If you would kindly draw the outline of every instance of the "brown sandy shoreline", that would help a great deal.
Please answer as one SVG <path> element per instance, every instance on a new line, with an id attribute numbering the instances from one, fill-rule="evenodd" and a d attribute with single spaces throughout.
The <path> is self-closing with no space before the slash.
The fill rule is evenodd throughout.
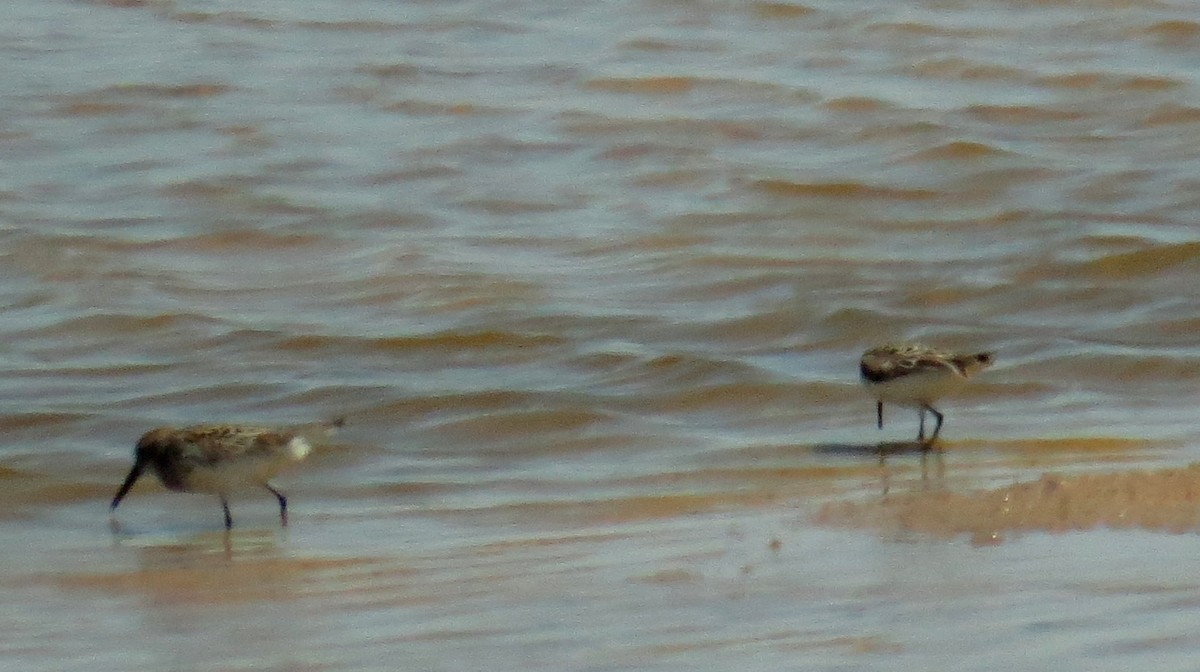
<path id="1" fill-rule="evenodd" d="M 889 536 L 912 532 L 941 537 L 968 535 L 976 544 L 999 543 L 1009 534 L 1035 531 L 1060 532 L 1085 530 L 1101 527 L 1120 529 L 1137 528 L 1174 533 L 1190 532 L 1200 526 L 1200 462 L 1181 467 L 1127 470 L 1069 475 L 1046 471 L 1040 478 L 1003 487 L 957 492 L 934 490 L 888 494 L 875 501 L 843 501 L 824 504 L 814 518 L 820 525 L 872 529 Z"/>

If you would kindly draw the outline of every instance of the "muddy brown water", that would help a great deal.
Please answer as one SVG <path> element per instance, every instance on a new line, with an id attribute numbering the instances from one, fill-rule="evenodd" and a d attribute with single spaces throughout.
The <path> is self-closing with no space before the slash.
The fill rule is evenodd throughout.
<path id="1" fill-rule="evenodd" d="M 0 547 L 0 660 L 21 670 L 1013 670 L 1192 670 L 1200 647 L 1197 474 L 1200 427 L 1200 81 L 1200 23 L 1187 3 L 1085 2 L 390 2 L 12 1 L 0 8 L 0 156 Z M 290 496 L 291 528 L 281 531 L 270 493 L 248 493 L 232 503 L 238 527 L 225 536 L 217 502 L 139 482 L 110 525 L 107 507 L 142 431 L 159 425 L 208 422 L 299 423 L 346 415 L 346 430 L 280 483 Z M 944 452 L 923 457 L 911 448 L 916 413 L 889 408 L 883 432 L 854 376 L 865 347 L 897 338 L 996 351 L 998 364 L 945 410 Z"/>

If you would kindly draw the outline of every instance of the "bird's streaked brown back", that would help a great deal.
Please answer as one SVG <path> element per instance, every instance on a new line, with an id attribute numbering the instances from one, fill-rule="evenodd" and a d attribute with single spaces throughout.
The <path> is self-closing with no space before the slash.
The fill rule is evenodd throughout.
<path id="1" fill-rule="evenodd" d="M 880 383 L 898 379 L 910 375 L 941 370 L 967 377 L 992 364 L 994 358 L 992 354 L 987 352 L 968 354 L 962 354 L 943 351 L 915 344 L 881 346 L 867 350 L 860 359 L 860 374 L 864 381 L 872 383 Z"/>

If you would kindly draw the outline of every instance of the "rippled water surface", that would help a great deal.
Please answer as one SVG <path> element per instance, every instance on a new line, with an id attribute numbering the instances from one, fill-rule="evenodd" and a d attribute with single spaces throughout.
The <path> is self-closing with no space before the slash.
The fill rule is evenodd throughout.
<path id="1" fill-rule="evenodd" d="M 28 670 L 1014 670 L 1191 670 L 1200 647 L 1199 503 L 1200 261 L 1200 21 L 1191 2 L 1098 1 L 500 2 L 129 0 L 10 0 L 0 8 L 0 200 L 0 537 L 4 551 L 0 652 L 8 668 Z M 151 426 L 205 422 L 300 423 L 345 415 L 347 428 L 281 484 L 291 496 L 291 527 L 280 531 L 273 497 L 251 492 L 233 502 L 237 527 L 226 536 L 213 497 L 171 494 L 148 479 L 132 490 L 111 528 L 106 506 L 130 463 L 133 441 Z M 876 342 L 911 339 L 996 353 L 998 364 L 961 396 L 945 401 L 944 455 L 911 451 L 915 412 L 890 408 L 882 433 L 857 379 L 857 355 Z"/>

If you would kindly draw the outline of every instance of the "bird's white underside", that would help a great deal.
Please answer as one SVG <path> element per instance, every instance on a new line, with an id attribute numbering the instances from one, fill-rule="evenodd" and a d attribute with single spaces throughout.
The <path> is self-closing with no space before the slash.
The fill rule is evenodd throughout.
<path id="1" fill-rule="evenodd" d="M 947 369 L 939 369 L 926 372 L 914 373 L 884 382 L 865 384 L 874 397 L 888 403 L 903 406 L 918 407 L 936 402 L 940 398 L 953 394 L 963 387 L 968 379 L 954 371 Z"/>
<path id="2" fill-rule="evenodd" d="M 233 460 L 220 462 L 211 466 L 195 466 L 187 476 L 187 489 L 196 492 L 206 492 L 222 494 L 254 487 L 261 487 L 277 474 L 290 464 L 305 459 L 312 451 L 311 445 L 301 437 L 294 437 L 284 446 L 283 450 L 272 456 L 239 457 Z"/>

